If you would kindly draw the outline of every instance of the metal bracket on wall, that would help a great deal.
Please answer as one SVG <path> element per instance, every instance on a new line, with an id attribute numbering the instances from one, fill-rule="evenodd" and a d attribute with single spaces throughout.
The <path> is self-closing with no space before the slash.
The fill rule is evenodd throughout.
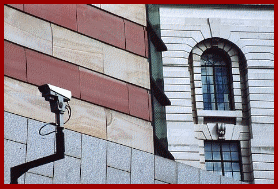
<path id="1" fill-rule="evenodd" d="M 49 101 L 50 103 L 51 112 L 55 113 L 56 123 L 51 125 L 57 126 L 56 127 L 56 132 L 55 130 L 56 140 L 56 151 L 54 154 L 34 160 L 26 163 L 15 166 L 11 168 L 11 184 L 18 184 L 18 178 L 25 173 L 30 169 L 36 167 L 52 162 L 62 159 L 66 156 L 64 155 L 65 149 L 65 143 L 63 129 L 64 121 L 63 117 L 65 110 L 69 105 L 64 104 L 69 101 L 71 97 L 71 92 L 67 90 L 56 87 L 52 85 L 47 84 L 45 85 L 39 86 L 39 89 L 46 101 Z"/>

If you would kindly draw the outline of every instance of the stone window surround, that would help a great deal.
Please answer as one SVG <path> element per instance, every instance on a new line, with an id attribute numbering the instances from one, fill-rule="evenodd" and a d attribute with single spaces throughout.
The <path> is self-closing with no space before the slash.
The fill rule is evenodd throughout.
<path id="1" fill-rule="evenodd" d="M 210 40 L 204 40 L 198 44 L 193 48 L 191 52 L 192 56 L 192 61 L 191 78 L 192 76 L 191 86 L 193 93 L 193 106 L 196 109 L 193 108 L 193 112 L 195 115 L 196 120 L 195 121 L 196 124 L 204 124 L 204 118 L 207 117 L 216 117 L 214 118 L 220 117 L 235 118 L 236 122 L 236 125 L 242 125 L 242 117 L 243 119 L 242 110 L 242 97 L 240 72 L 239 63 L 239 57 L 237 49 L 231 44 L 221 40 L 213 40 L 214 42 L 213 46 L 217 47 L 224 50 L 228 54 L 231 61 L 231 69 L 232 79 L 231 86 L 232 84 L 231 90 L 232 96 L 234 103 L 234 110 L 226 111 L 228 110 L 204 110 L 203 101 L 203 97 L 201 75 L 201 56 L 204 51 L 212 47 L 212 43 Z"/>
<path id="2" fill-rule="evenodd" d="M 241 153 L 247 154 L 246 152 L 250 151 L 250 141 L 251 137 L 249 126 L 243 121 L 244 117 L 243 110 L 244 109 L 242 101 L 242 86 L 240 73 L 241 69 L 240 63 L 239 52 L 235 45 L 226 40 L 223 40 L 219 38 L 215 38 L 213 45 L 219 48 L 224 50 L 229 55 L 231 62 L 231 70 L 232 78 L 231 85 L 232 85 L 231 89 L 232 97 L 234 101 L 234 110 L 227 111 L 225 110 L 203 110 L 203 95 L 202 91 L 201 70 L 201 56 L 204 51 L 212 47 L 212 44 L 211 40 L 206 40 L 202 41 L 192 48 L 189 58 L 189 69 L 191 76 L 192 107 L 193 113 L 193 118 L 195 123 L 194 127 L 195 133 L 195 138 L 199 140 L 200 169 L 205 169 L 204 146 L 204 140 L 219 140 L 220 138 L 217 131 L 217 123 L 205 123 L 205 117 L 216 118 L 230 118 L 235 119 L 235 123 L 225 123 L 225 131 L 224 140 L 235 140 L 240 141 Z M 250 169 L 250 162 L 247 157 L 242 157 L 243 167 L 249 166 L 247 169 Z M 243 175 L 244 180 L 248 180 L 252 177 L 250 172 L 248 173 L 244 172 Z"/>

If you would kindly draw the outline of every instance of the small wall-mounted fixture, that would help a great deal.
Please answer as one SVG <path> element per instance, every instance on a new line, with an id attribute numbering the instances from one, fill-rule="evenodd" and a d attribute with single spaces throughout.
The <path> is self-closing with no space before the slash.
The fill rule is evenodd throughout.
<path id="1" fill-rule="evenodd" d="M 217 126 L 217 130 L 218 138 L 221 139 L 225 139 L 225 135 L 226 127 L 224 123 L 218 123 L 216 124 Z"/>

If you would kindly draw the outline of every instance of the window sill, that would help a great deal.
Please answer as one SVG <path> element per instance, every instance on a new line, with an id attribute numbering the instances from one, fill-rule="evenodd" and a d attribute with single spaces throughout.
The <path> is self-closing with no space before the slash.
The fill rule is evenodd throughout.
<path id="1" fill-rule="evenodd" d="M 216 110 L 198 110 L 197 115 L 198 113 L 198 117 L 224 117 L 237 118 L 242 117 L 242 111 L 232 111 Z"/>

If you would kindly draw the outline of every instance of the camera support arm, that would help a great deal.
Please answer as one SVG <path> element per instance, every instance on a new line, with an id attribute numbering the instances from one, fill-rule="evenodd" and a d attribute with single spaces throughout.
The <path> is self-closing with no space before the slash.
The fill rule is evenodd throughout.
<path id="1" fill-rule="evenodd" d="M 50 102 L 50 104 L 51 112 L 55 113 L 56 129 L 55 136 L 56 134 L 56 149 L 54 154 L 34 160 L 29 162 L 12 167 L 10 172 L 11 184 L 18 184 L 18 178 L 30 169 L 36 167 L 52 162 L 59 160 L 64 158 L 65 146 L 64 135 L 63 131 L 64 127 L 64 121 L 63 116 L 66 109 L 66 102 L 70 100 L 65 100 L 65 97 L 62 96 L 58 94 L 52 95 L 47 94 L 47 95 L 43 94 L 42 96 L 45 97 L 45 100 Z M 44 86 L 46 85 L 44 85 L 39 87 L 40 91 L 42 92 L 40 88 Z"/>

